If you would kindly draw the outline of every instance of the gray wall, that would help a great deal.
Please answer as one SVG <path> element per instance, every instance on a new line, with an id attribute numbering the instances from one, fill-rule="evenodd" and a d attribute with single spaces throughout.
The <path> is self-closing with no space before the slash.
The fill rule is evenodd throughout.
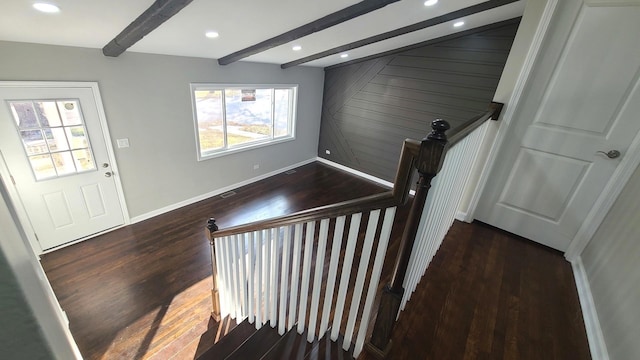
<path id="1" fill-rule="evenodd" d="M 0 80 L 96 81 L 99 85 L 130 215 L 136 217 L 296 163 L 316 157 L 322 97 L 323 70 L 318 68 L 300 67 L 284 70 L 275 65 L 240 62 L 222 67 L 210 59 L 131 53 L 127 52 L 117 58 L 109 58 L 102 55 L 100 49 L 91 49 L 6 42 L 0 42 Z M 199 162 L 197 158 L 189 85 L 192 82 L 299 84 L 296 136 L 297 140 Z M 117 149 L 114 141 L 118 138 L 129 138 L 130 148 Z M 253 170 L 253 164 L 260 164 L 259 170 Z"/>
<path id="2" fill-rule="evenodd" d="M 510 50 L 518 25 L 518 18 L 504 23 L 499 27 L 473 33 L 371 60 L 328 69 L 325 75 L 324 98 L 318 155 L 341 164 L 373 175 L 389 181 L 393 181 L 402 143 L 405 138 L 421 139 L 429 132 L 431 119 L 444 118 L 454 127 L 485 111 L 493 97 Z"/>
<path id="3" fill-rule="evenodd" d="M 581 256 L 586 271 L 595 305 L 610 359 L 640 359 L 640 353 L 640 201 L 640 168 L 638 168 L 621 193 L 612 208 Z"/>

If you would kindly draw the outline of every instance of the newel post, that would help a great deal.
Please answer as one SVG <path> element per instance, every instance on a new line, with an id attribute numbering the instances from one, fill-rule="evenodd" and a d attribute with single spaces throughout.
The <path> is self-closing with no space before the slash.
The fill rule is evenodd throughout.
<path id="1" fill-rule="evenodd" d="M 215 249 L 215 243 L 214 232 L 218 230 L 218 227 L 215 222 L 216 222 L 215 218 L 210 218 L 207 223 L 207 227 L 206 234 L 209 240 L 211 248 L 212 280 L 213 278 L 212 291 L 212 316 L 218 323 L 221 319 L 220 301 L 218 287 L 218 278 L 216 262 Z"/>
<path id="2" fill-rule="evenodd" d="M 442 167 L 448 146 L 445 131 L 451 127 L 446 121 L 438 119 L 431 122 L 432 132 L 422 140 L 415 166 L 419 174 L 416 191 L 406 223 L 400 244 L 391 282 L 385 287 L 381 296 L 378 312 L 372 335 L 366 346 L 367 351 L 378 358 L 385 358 L 391 349 L 391 337 L 396 318 L 400 307 L 404 292 L 403 284 L 418 228 L 429 189 L 431 185 L 431 180 L 435 177 Z"/>

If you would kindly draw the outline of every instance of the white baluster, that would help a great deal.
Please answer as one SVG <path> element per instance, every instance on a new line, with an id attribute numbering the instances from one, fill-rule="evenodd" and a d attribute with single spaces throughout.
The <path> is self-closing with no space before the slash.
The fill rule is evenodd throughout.
<path id="1" fill-rule="evenodd" d="M 340 253 L 346 217 L 345 216 L 341 216 L 336 219 L 334 230 L 333 240 L 331 252 L 331 256 L 328 273 L 325 294 L 322 317 L 319 333 L 319 338 L 323 337 L 327 331 L 330 318 L 331 309 L 337 277 L 337 269 L 340 257 Z"/>
<path id="2" fill-rule="evenodd" d="M 371 276 L 363 309 L 363 314 L 361 319 L 354 350 L 354 358 L 357 358 L 363 347 L 365 337 L 368 326 L 374 299 L 376 295 L 378 286 L 390 236 L 393 225 L 393 221 L 395 216 L 396 207 L 386 209 L 377 248 Z"/>
<path id="3" fill-rule="evenodd" d="M 237 243 L 237 235 L 233 235 L 228 238 L 230 238 L 229 243 L 231 258 L 231 265 L 232 287 L 232 292 L 233 310 L 235 319 L 239 322 L 242 316 L 241 317 L 239 302 L 240 304 L 239 287 L 239 279 L 238 272 L 239 268 L 238 263 L 238 255 L 236 243 Z"/>
<path id="4" fill-rule="evenodd" d="M 256 276 L 255 275 L 256 282 L 255 297 L 256 319 L 256 324 L 255 322 L 256 329 L 260 329 L 263 323 L 262 300 L 262 296 L 263 288 L 262 283 L 263 271 L 262 267 L 263 259 L 263 253 L 262 248 L 263 240 L 262 231 L 255 232 L 256 252 L 256 264 L 255 268 Z"/>
<path id="5" fill-rule="evenodd" d="M 268 230 L 262 230 L 262 286 L 264 287 L 264 291 L 261 295 L 263 300 L 263 308 L 262 325 L 266 324 L 269 320 L 269 311 L 271 308 L 271 296 L 270 298 L 271 290 L 270 274 L 271 272 L 271 256 L 270 252 L 271 248 L 271 232 Z"/>
<path id="6" fill-rule="evenodd" d="M 315 338 L 316 325 L 318 316 L 319 302 L 320 295 L 322 284 L 322 275 L 324 267 L 326 246 L 329 224 L 329 219 L 323 219 L 320 223 L 319 237 L 318 246 L 315 258 L 315 270 L 311 305 L 310 310 L 309 326 L 308 327 L 307 338 L 308 342 L 312 342 Z"/>
<path id="7" fill-rule="evenodd" d="M 297 318 L 296 316 L 299 278 L 299 269 L 302 238 L 302 224 L 296 224 L 293 242 L 293 253 L 291 277 L 291 285 L 289 301 L 290 301 L 288 319 L 287 330 L 291 330 Z"/>
<path id="8" fill-rule="evenodd" d="M 297 332 L 301 335 L 304 331 L 306 323 L 306 313 L 308 296 L 311 264 L 315 229 L 315 221 L 309 221 L 306 225 L 305 247 L 304 252 L 302 277 L 300 295 L 300 299 L 298 319 Z"/>
<path id="9" fill-rule="evenodd" d="M 339 334 L 344 307 L 346 300 L 346 295 L 351 272 L 352 265 L 362 215 L 361 213 L 352 214 L 350 225 L 343 263 L 341 272 L 340 285 L 336 301 L 336 306 L 333 323 L 331 331 L 331 340 L 337 341 Z"/>
<path id="10" fill-rule="evenodd" d="M 289 280 L 288 277 L 290 269 L 289 268 L 290 253 L 291 233 L 291 226 L 283 227 L 282 263 L 281 273 L 280 290 L 280 301 L 278 327 L 278 331 L 280 335 L 284 335 L 286 326 L 286 320 L 287 290 Z"/>
<path id="11" fill-rule="evenodd" d="M 240 292 L 240 299 L 241 319 L 247 318 L 247 300 L 246 291 L 248 279 L 246 269 L 246 248 L 245 243 L 247 233 L 238 235 L 237 240 L 236 246 L 238 247 L 239 257 L 239 274 L 240 280 L 239 284 Z"/>
<path id="12" fill-rule="evenodd" d="M 380 210 L 374 210 L 370 212 L 363 246 L 357 276 L 350 308 L 348 321 L 344 336 L 343 348 L 345 351 L 349 349 L 360 304 L 362 294 L 369 261 L 380 214 Z"/>
<path id="13" fill-rule="evenodd" d="M 279 256 L 279 244 L 280 235 L 279 228 L 275 228 L 271 230 L 271 249 L 270 253 L 272 258 L 270 274 L 271 289 L 270 294 L 271 299 L 270 304 L 271 304 L 270 311 L 270 327 L 275 328 L 277 320 L 277 312 L 278 290 L 278 269 L 280 265 Z"/>
<path id="14" fill-rule="evenodd" d="M 248 287 L 247 291 L 248 311 L 248 317 L 250 323 L 254 323 L 256 315 L 255 302 L 255 293 L 254 289 L 255 279 L 255 261 L 256 263 L 255 250 L 254 233 L 252 232 L 247 234 L 248 256 L 247 272 L 248 276 Z"/>

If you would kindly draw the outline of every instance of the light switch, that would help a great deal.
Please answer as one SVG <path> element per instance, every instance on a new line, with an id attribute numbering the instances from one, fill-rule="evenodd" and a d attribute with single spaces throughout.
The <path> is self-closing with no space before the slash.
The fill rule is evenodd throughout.
<path id="1" fill-rule="evenodd" d="M 121 139 L 117 139 L 117 144 L 118 148 L 128 148 L 129 146 L 129 140 L 128 138 L 125 138 Z"/>

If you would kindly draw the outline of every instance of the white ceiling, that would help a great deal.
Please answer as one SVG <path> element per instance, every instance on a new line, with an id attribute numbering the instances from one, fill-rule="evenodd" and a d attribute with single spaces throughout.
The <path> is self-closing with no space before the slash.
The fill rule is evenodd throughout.
<path id="1" fill-rule="evenodd" d="M 126 51 L 210 58 L 219 58 L 260 42 L 359 2 L 359 0 L 250 0 L 232 1 L 194 0 L 193 2 Z M 60 7 L 61 11 L 55 14 L 46 14 L 35 11 L 31 6 L 36 0 L 2 0 L 2 10 L 0 14 L 0 40 L 73 46 L 93 48 L 102 48 L 155 1 L 148 0 L 44 0 Z M 482 0 L 441 0 L 434 7 L 425 7 L 422 0 L 403 0 L 370 13 L 322 31 L 243 59 L 249 61 L 281 64 L 371 36 L 412 24 L 483 2 Z M 464 18 L 465 26 L 453 29 L 452 21 L 349 51 L 349 57 L 345 59 L 333 55 L 307 63 L 306 66 L 324 67 L 439 37 L 456 32 L 521 16 L 524 10 L 525 0 L 520 1 Z M 220 35 L 216 40 L 204 37 L 205 31 L 217 31 Z M 301 45 L 303 50 L 295 52 L 291 49 L 293 44 Z"/>

